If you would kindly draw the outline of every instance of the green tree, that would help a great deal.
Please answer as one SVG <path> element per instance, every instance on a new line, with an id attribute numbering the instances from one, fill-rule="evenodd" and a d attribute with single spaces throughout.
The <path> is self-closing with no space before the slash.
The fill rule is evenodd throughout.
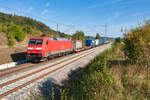
<path id="1" fill-rule="evenodd" d="M 11 24 L 13 25 L 8 26 L 8 30 L 9 34 L 12 34 L 15 39 L 19 42 L 24 40 L 25 36 L 25 33 L 23 31 L 21 26 L 15 24 Z"/>
<path id="2" fill-rule="evenodd" d="M 84 37 L 84 32 L 82 31 L 76 31 L 75 35 L 74 33 L 73 35 L 74 36 L 72 36 L 74 40 L 84 40 L 85 36 Z"/>
<path id="3" fill-rule="evenodd" d="M 8 45 L 10 46 L 14 46 L 15 44 L 14 38 L 12 34 L 9 34 L 8 37 Z"/>
<path id="4" fill-rule="evenodd" d="M 24 26 L 23 29 L 24 32 L 30 34 L 32 34 L 32 27 L 28 25 L 26 26 Z"/>
<path id="5" fill-rule="evenodd" d="M 3 32 L 7 33 L 8 31 L 8 27 L 5 25 L 3 25 L 2 28 L 2 32 Z"/>
<path id="6" fill-rule="evenodd" d="M 32 29 L 32 32 L 31 32 L 33 36 L 37 36 L 42 35 L 42 32 L 40 30 L 36 29 Z M 47 34 L 45 33 L 44 33 L 45 35 Z"/>
<path id="7" fill-rule="evenodd" d="M 0 32 L 2 32 L 3 25 L 4 24 L 0 22 Z"/>
<path id="8" fill-rule="evenodd" d="M 98 39 L 100 39 L 100 35 L 101 34 L 97 33 L 95 38 Z"/>
<path id="9" fill-rule="evenodd" d="M 119 37 L 115 39 L 116 44 L 117 43 L 121 43 L 122 39 Z"/>

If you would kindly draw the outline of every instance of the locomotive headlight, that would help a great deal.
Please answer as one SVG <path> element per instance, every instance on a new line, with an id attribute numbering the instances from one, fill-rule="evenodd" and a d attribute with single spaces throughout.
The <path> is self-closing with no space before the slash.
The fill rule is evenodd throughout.
<path id="1" fill-rule="evenodd" d="M 28 50 L 33 50 L 33 48 L 29 47 L 28 46 Z"/>
<path id="2" fill-rule="evenodd" d="M 36 50 L 42 50 L 42 48 L 36 48 Z"/>

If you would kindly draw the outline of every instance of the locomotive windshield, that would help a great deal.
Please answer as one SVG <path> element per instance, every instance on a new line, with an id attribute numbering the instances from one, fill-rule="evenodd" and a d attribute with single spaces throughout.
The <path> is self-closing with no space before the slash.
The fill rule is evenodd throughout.
<path id="1" fill-rule="evenodd" d="M 41 45 L 43 42 L 43 40 L 41 39 L 31 39 L 29 42 L 30 45 Z"/>

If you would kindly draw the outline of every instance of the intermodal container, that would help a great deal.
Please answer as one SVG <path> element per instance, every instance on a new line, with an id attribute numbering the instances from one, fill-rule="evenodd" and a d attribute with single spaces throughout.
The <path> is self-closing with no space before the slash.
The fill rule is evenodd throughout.
<path id="1" fill-rule="evenodd" d="M 93 39 L 86 39 L 86 46 L 95 46 L 95 40 Z"/>
<path id="2" fill-rule="evenodd" d="M 72 42 L 73 48 L 74 50 L 82 48 L 82 41 L 80 40 L 73 40 Z"/>
<path id="3" fill-rule="evenodd" d="M 100 45 L 100 40 L 98 39 L 95 40 L 95 44 L 96 46 Z"/>
<path id="4" fill-rule="evenodd" d="M 105 40 L 103 38 L 102 43 L 103 44 L 105 44 Z"/>

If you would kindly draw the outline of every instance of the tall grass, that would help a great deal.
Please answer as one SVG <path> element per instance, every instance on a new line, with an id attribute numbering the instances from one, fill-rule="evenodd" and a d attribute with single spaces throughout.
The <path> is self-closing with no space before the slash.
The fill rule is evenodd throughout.
<path id="1" fill-rule="evenodd" d="M 150 100 L 150 81 L 148 77 L 150 70 L 147 70 L 145 66 L 143 64 L 143 66 L 136 64 L 131 64 L 125 57 L 123 52 L 122 51 L 122 46 L 119 42 L 119 44 L 116 44 L 112 45 L 112 48 L 106 51 L 95 58 L 86 68 L 82 70 L 80 75 L 77 77 L 71 79 L 70 84 L 69 91 L 70 89 L 70 94 L 74 99 L 75 100 Z"/>
<path id="2" fill-rule="evenodd" d="M 121 44 L 117 44 L 113 44 L 111 49 L 107 50 L 101 54 L 99 55 L 88 64 L 85 68 L 80 70 L 80 74 L 78 74 L 70 79 L 67 83 L 69 83 L 66 85 L 58 88 L 59 94 L 61 100 L 150 100 L 150 76 L 149 78 L 150 71 L 147 67 L 139 65 L 140 64 L 132 64 L 126 60 L 126 58 L 123 53 L 121 48 L 122 48 Z M 58 97 L 53 97 L 56 98 Z M 53 100 L 55 99 L 50 99 Z"/>
<path id="3" fill-rule="evenodd" d="M 109 56 L 116 50 L 116 46 L 114 45 L 113 44 L 112 48 L 104 52 L 98 56 L 93 60 L 91 62 L 86 68 L 82 70 L 80 76 L 71 79 L 70 82 L 71 83 L 69 88 L 71 96 L 73 96 L 74 100 L 87 100 L 96 99 L 94 100 L 101 99 L 107 99 L 111 98 L 111 94 L 113 91 L 113 87 L 115 84 L 115 80 L 113 76 L 111 74 L 108 68 L 107 67 L 109 59 Z"/>

